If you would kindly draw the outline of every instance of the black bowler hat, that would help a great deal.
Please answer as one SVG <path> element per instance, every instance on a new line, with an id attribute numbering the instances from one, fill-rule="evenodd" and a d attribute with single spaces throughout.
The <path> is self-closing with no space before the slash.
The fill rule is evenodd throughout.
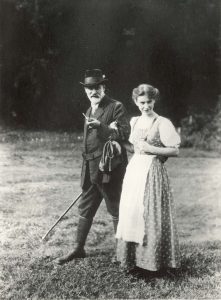
<path id="1" fill-rule="evenodd" d="M 81 82 L 79 83 L 86 87 L 94 86 L 102 83 L 106 81 L 107 81 L 107 79 L 106 77 L 100 69 L 94 69 L 90 70 L 86 70 L 85 73 L 84 82 Z"/>

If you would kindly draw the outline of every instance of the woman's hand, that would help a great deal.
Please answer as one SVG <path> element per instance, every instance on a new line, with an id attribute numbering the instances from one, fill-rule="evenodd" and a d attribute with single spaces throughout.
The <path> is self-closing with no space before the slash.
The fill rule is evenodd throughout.
<path id="1" fill-rule="evenodd" d="M 160 147 L 154 146 L 145 141 L 140 141 L 138 144 L 138 148 L 141 154 L 148 153 L 146 154 L 151 154 L 159 156 L 163 156 L 167 157 L 178 156 L 179 152 L 179 149 L 175 147 Z"/>
<path id="2" fill-rule="evenodd" d="M 145 141 L 140 141 L 138 144 L 138 148 L 140 151 L 140 153 L 152 153 L 152 145 L 151 145 Z"/>

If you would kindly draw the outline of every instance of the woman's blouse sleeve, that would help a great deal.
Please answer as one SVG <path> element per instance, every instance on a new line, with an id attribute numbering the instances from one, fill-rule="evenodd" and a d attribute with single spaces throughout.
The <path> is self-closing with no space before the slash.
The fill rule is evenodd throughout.
<path id="1" fill-rule="evenodd" d="M 160 138 L 162 143 L 167 147 L 179 147 L 181 142 L 180 136 L 179 135 L 176 131 L 175 127 L 174 126 L 170 120 L 166 118 L 162 118 L 162 119 L 159 125 Z"/>
<path id="2" fill-rule="evenodd" d="M 132 117 L 130 121 L 130 124 L 131 130 L 129 138 L 129 142 L 133 144 L 133 131 L 135 123 L 136 123 L 137 117 Z"/>

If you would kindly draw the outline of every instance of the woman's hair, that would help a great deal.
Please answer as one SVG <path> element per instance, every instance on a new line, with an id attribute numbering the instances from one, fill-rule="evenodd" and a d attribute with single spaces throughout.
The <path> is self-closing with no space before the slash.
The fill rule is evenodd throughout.
<path id="1" fill-rule="evenodd" d="M 132 94 L 132 98 L 134 102 L 136 101 L 139 96 L 147 95 L 150 99 L 154 99 L 155 101 L 159 100 L 160 94 L 159 90 L 150 85 L 146 84 L 140 84 L 138 87 L 133 89 Z"/>

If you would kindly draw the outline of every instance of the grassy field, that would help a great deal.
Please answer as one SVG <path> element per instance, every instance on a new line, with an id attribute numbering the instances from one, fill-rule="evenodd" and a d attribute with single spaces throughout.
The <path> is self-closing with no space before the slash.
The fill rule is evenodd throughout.
<path id="1" fill-rule="evenodd" d="M 161 298 L 174 299 L 210 299 L 221 298 L 221 263 L 220 259 L 221 237 L 221 209 L 220 205 L 221 193 L 221 159 L 217 153 L 199 151 L 191 149 L 181 149 L 180 157 L 171 159 L 167 163 L 173 187 L 177 210 L 177 220 L 179 228 L 182 258 L 182 267 L 175 277 L 164 274 L 125 274 L 118 266 L 111 263 L 111 257 L 113 253 L 114 241 L 111 218 L 107 215 L 105 205 L 102 203 L 90 232 L 86 248 L 88 255 L 86 259 L 78 260 L 63 266 L 57 266 L 52 260 L 71 249 L 73 244 L 78 217 L 76 206 L 72 208 L 51 234 L 47 242 L 42 242 L 42 237 L 59 216 L 80 192 L 79 184 L 81 161 L 81 136 L 74 134 L 35 132 L 15 132 L 0 132 L 0 238 L 0 299 L 73 299 L 79 298 L 90 299 L 97 298 L 102 299 L 115 298 L 136 299 L 140 298 L 157 299 Z"/>

